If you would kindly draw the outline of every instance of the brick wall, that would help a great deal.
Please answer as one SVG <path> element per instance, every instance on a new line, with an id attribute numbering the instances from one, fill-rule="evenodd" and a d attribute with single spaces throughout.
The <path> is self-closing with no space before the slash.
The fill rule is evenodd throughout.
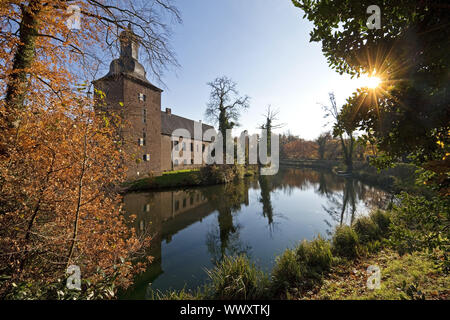
<path id="1" fill-rule="evenodd" d="M 132 179 L 146 176 L 150 174 L 158 175 L 162 172 L 161 167 L 161 121 L 160 117 L 161 99 L 161 91 L 158 90 L 140 81 L 127 77 L 122 76 L 115 78 L 101 79 L 95 82 L 95 87 L 103 91 L 106 95 L 105 102 L 108 106 L 107 110 L 110 112 L 116 112 L 124 120 L 120 131 L 123 142 L 123 150 L 127 155 L 126 165 L 128 169 L 127 174 L 127 179 Z M 145 138 L 145 145 L 139 146 L 138 142 L 140 138 Z M 150 160 L 146 161 L 143 156 L 147 154 L 150 154 Z M 141 101 L 139 94 L 145 95 L 145 101 Z M 119 105 L 122 101 L 123 106 Z"/>

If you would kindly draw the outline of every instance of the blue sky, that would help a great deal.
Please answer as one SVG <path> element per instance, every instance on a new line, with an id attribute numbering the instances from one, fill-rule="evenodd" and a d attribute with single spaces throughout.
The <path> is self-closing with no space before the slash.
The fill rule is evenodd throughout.
<path id="1" fill-rule="evenodd" d="M 182 15 L 183 23 L 175 27 L 171 44 L 176 54 L 181 67 L 166 73 L 163 78 L 165 86 L 162 98 L 162 108 L 170 107 L 175 114 L 197 120 L 204 120 L 204 113 L 209 97 L 209 88 L 206 83 L 224 74 L 237 82 L 240 93 L 251 96 L 251 105 L 249 110 L 243 113 L 240 121 L 242 125 L 236 132 L 246 129 L 250 132 L 257 132 L 256 127 L 263 122 L 263 113 L 269 104 L 280 110 L 279 122 L 287 125 L 278 132 L 289 131 L 307 139 L 313 139 L 325 130 L 322 110 L 318 103 L 328 103 L 328 92 L 335 91 L 338 103 L 342 104 L 357 86 L 358 80 L 351 80 L 349 76 L 341 76 L 329 67 L 322 53 L 320 43 L 309 43 L 309 33 L 312 29 L 312 24 L 303 18 L 303 12 L 292 5 L 291 0 L 177 0 L 177 5 Z"/>

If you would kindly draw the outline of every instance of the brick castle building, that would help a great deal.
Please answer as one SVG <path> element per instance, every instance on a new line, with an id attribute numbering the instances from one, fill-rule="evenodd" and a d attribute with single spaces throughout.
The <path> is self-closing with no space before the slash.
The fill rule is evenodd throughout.
<path id="1" fill-rule="evenodd" d="M 132 157 L 126 163 L 128 170 L 127 177 L 131 179 L 148 176 L 148 174 L 159 175 L 164 171 L 168 171 L 192 168 L 202 166 L 194 163 L 194 151 L 203 151 L 209 142 L 202 139 L 197 140 L 193 139 L 195 121 L 172 114 L 171 109 L 161 110 L 161 95 L 163 91 L 149 82 L 146 77 L 146 72 L 143 66 L 139 63 L 138 58 L 139 43 L 134 32 L 130 28 L 120 34 L 120 57 L 111 62 L 109 73 L 105 76 L 93 82 L 95 89 L 100 91 L 105 95 L 96 106 L 97 110 L 102 110 L 110 114 L 114 113 L 121 117 L 123 124 L 120 129 L 120 135 L 123 141 L 123 146 L 122 150 Z M 172 135 L 176 129 L 186 129 L 192 138 L 180 137 L 173 139 Z M 181 160 L 172 161 L 172 149 L 175 145 L 179 150 Z M 200 123 L 203 132 L 214 127 Z M 191 151 L 183 158 L 183 153 L 187 148 Z"/>

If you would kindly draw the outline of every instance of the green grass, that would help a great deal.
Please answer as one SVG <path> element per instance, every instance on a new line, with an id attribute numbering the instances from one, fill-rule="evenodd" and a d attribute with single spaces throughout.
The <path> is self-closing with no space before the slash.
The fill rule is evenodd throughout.
<path id="1" fill-rule="evenodd" d="M 214 268 L 206 271 L 210 279 L 205 285 L 194 290 L 169 290 L 165 292 L 157 290 L 152 292 L 150 299 L 155 300 L 251 300 L 266 299 L 270 297 L 268 276 L 253 263 L 244 255 L 230 257 L 226 257 Z"/>
<path id="2" fill-rule="evenodd" d="M 155 189 L 174 188 L 216 184 L 225 182 L 219 179 L 214 179 L 214 172 L 222 173 L 225 171 L 217 168 L 209 174 L 209 170 L 193 169 L 187 169 L 164 172 L 161 176 L 149 177 L 126 183 L 124 186 L 126 190 L 130 192 L 137 191 L 143 191 Z M 232 175 L 233 178 L 241 178 L 245 176 L 251 176 L 256 174 L 257 168 L 249 165 L 246 169 L 241 169 L 242 172 L 234 172 L 228 168 L 227 172 Z"/>
<path id="3" fill-rule="evenodd" d="M 274 295 L 278 295 L 289 294 L 288 291 L 295 288 L 296 290 L 301 284 L 303 279 L 304 279 L 301 267 L 297 260 L 297 256 L 294 250 L 286 249 L 281 255 L 276 258 L 276 262 L 271 274 L 271 290 Z"/>
<path id="4" fill-rule="evenodd" d="M 333 253 L 340 257 L 352 259 L 358 257 L 358 246 L 359 240 L 358 235 L 352 227 L 344 225 L 337 228 L 333 236 L 332 243 Z"/>
<path id="5" fill-rule="evenodd" d="M 201 185 L 201 180 L 200 171 L 197 169 L 191 169 L 189 170 L 184 170 L 165 172 L 160 176 L 146 178 L 137 180 L 132 182 L 127 185 L 127 191 L 143 191 L 153 189 L 158 189 L 178 187 L 189 186 L 196 186 Z"/>
<path id="6" fill-rule="evenodd" d="M 168 175 L 184 173 L 189 172 L 197 172 L 201 170 L 198 169 L 186 169 L 182 170 L 178 170 L 163 172 L 163 175 Z"/>
<path id="7" fill-rule="evenodd" d="M 325 299 L 329 300 L 342 299 L 358 300 L 362 299 L 375 300 L 424 299 L 450 299 L 450 277 L 442 272 L 439 268 L 435 268 L 434 258 L 424 252 L 416 252 L 401 256 L 394 251 L 390 250 L 382 251 L 370 258 L 362 261 L 358 261 L 350 265 L 342 265 L 336 268 L 324 279 L 323 284 L 318 292 L 306 298 L 311 299 Z M 380 289 L 369 289 L 367 286 L 367 269 L 369 265 L 375 265 L 379 266 L 381 274 Z"/>
<path id="8" fill-rule="evenodd" d="M 231 300 L 248 300 L 263 299 L 268 297 L 269 288 L 269 280 L 266 274 L 255 266 L 244 254 L 236 257 L 225 257 L 217 267 L 207 272 L 211 280 L 212 299 Z"/>

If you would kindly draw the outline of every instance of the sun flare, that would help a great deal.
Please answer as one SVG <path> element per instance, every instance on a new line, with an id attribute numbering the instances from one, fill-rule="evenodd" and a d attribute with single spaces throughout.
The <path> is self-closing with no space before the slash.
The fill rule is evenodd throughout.
<path id="1" fill-rule="evenodd" d="M 367 86 L 372 89 L 374 89 L 378 87 L 381 83 L 381 79 L 379 77 L 373 76 L 372 77 L 368 77 L 367 82 Z"/>
<path id="2" fill-rule="evenodd" d="M 358 79 L 359 83 L 361 87 L 366 87 L 370 89 L 376 89 L 382 82 L 381 78 L 380 78 L 376 76 L 370 76 L 364 75 L 359 78 Z"/>

